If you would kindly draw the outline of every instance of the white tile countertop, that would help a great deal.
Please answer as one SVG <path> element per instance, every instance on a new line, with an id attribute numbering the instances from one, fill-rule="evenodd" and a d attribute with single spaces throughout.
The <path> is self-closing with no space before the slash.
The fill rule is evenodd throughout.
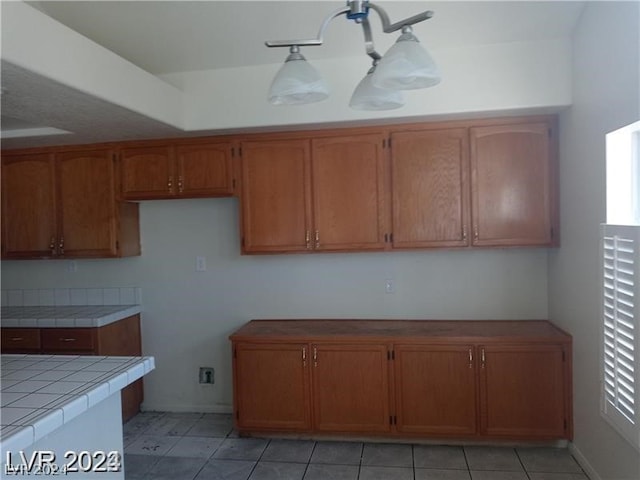
<path id="1" fill-rule="evenodd" d="M 1 355 L 0 360 L 1 375 L 0 380 L 1 393 L 0 450 L 4 452 L 22 450 L 64 425 L 149 372 L 155 368 L 155 357 L 118 357 L 47 355 Z"/>
<path id="2" fill-rule="evenodd" d="M 3 306 L 0 311 L 2 327 L 37 328 L 66 327 L 101 327 L 139 313 L 141 313 L 141 305 L 86 305 L 82 306 Z"/>

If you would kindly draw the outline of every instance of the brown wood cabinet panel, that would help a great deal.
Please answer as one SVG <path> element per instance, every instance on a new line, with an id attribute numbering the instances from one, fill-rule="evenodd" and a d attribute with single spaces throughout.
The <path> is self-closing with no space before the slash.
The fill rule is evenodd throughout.
<path id="1" fill-rule="evenodd" d="M 243 252 L 272 252 L 303 251 L 311 248 L 310 237 L 311 233 L 310 176 L 309 168 L 310 154 L 310 143 L 307 139 L 294 141 L 246 142 L 242 144 L 242 218 Z"/>
<path id="2" fill-rule="evenodd" d="M 467 129 L 451 129 L 444 130 L 412 131 L 393 133 L 391 137 L 392 145 L 391 171 L 392 187 L 393 248 L 439 247 L 444 246 L 468 246 L 467 236 L 469 219 L 468 146 Z"/>
<path id="3" fill-rule="evenodd" d="M 52 247 L 57 241 L 55 174 L 53 154 L 45 154 L 3 155 L 2 160 L 2 252 L 4 258 L 14 258 L 47 257 L 51 255 Z"/>
<path id="4" fill-rule="evenodd" d="M 394 345 L 396 394 L 397 430 L 404 433 L 417 433 L 441 435 L 473 435 L 477 432 L 475 347 L 471 345 Z"/>
<path id="5" fill-rule="evenodd" d="M 59 196 L 61 231 L 58 248 L 60 253 L 66 257 L 116 256 L 119 252 L 116 244 L 117 236 L 117 216 L 115 190 L 115 168 L 112 153 L 108 150 L 95 150 L 64 153 L 56 156 L 59 182 Z"/>
<path id="6" fill-rule="evenodd" d="M 185 197 L 208 196 L 228 196 L 233 194 L 233 175 L 231 159 L 231 144 L 227 143 L 214 144 L 181 145 L 176 147 L 176 153 L 178 177 L 178 195 Z"/>
<path id="7" fill-rule="evenodd" d="M 309 358 L 307 344 L 239 344 L 234 346 L 234 391 L 236 420 L 240 429 L 264 429 L 307 430 L 311 427 L 308 366 Z"/>
<path id="8" fill-rule="evenodd" d="M 168 198 L 172 197 L 177 190 L 177 182 L 173 149 L 166 145 L 161 146 L 131 147 L 120 149 L 122 194 L 124 199 L 134 200 Z"/>
<path id="9" fill-rule="evenodd" d="M 82 351 L 92 354 L 97 346 L 96 337 L 96 329 L 90 328 L 41 328 L 42 348 L 45 353 L 53 353 L 58 351 L 67 352 L 73 352 Z"/>
<path id="10" fill-rule="evenodd" d="M 38 353 L 41 348 L 40 330 L 36 328 L 1 328 L 1 347 L 2 353 Z"/>
<path id="11" fill-rule="evenodd" d="M 315 428 L 320 431 L 373 433 L 390 431 L 389 375 L 387 354 L 388 350 L 387 345 L 350 345 L 318 344 L 312 346 L 313 350 L 313 400 Z"/>
<path id="12" fill-rule="evenodd" d="M 384 236 L 387 228 L 385 184 L 386 176 L 383 142 L 385 137 L 381 134 L 335 137 L 312 140 L 312 182 L 315 250 L 365 250 L 385 248 Z"/>
<path id="13" fill-rule="evenodd" d="M 547 438 L 566 438 L 569 434 L 569 420 L 566 415 L 565 400 L 569 394 L 565 389 L 570 385 L 565 374 L 565 354 L 561 345 L 480 345 L 479 350 L 481 358 L 480 375 L 480 407 L 481 433 L 493 436 Z"/>
<path id="14" fill-rule="evenodd" d="M 521 123 L 471 128 L 472 205 L 474 238 L 473 245 L 550 245 L 553 241 L 554 217 L 553 164 L 555 156 L 550 139 L 553 134 L 552 125 L 546 122 Z"/>

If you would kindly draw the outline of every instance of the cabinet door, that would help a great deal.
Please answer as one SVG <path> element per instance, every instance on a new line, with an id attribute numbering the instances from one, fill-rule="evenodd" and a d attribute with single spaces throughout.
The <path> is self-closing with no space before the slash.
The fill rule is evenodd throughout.
<path id="1" fill-rule="evenodd" d="M 243 251 L 248 253 L 255 252 L 274 252 L 303 251 L 311 248 L 310 229 L 311 217 L 309 159 L 310 145 L 308 140 L 248 142 L 242 143 L 242 205 Z"/>
<path id="2" fill-rule="evenodd" d="M 365 250 L 385 248 L 384 237 L 386 227 L 385 166 L 383 151 L 383 136 L 379 134 L 370 134 L 312 140 L 312 185 L 313 189 L 314 243 L 315 250 Z"/>
<path id="3" fill-rule="evenodd" d="M 467 226 L 469 222 L 467 132 L 464 128 L 448 130 L 400 132 L 392 135 L 392 157 L 391 162 L 392 194 L 393 248 L 435 247 L 444 246 L 467 246 Z"/>
<path id="4" fill-rule="evenodd" d="M 35 257 L 47 257 L 55 255 L 55 244 L 57 234 L 55 200 L 55 180 L 53 158 L 51 154 L 34 154 L 30 155 L 3 156 L 2 161 L 2 243 L 3 257 L 8 258 Z"/>
<path id="5" fill-rule="evenodd" d="M 564 375 L 564 358 L 562 346 L 558 345 L 488 345 L 480 347 L 481 362 L 480 371 L 480 399 L 481 433 L 494 436 L 540 438 L 562 438 L 567 436 L 569 422 L 565 415 L 565 398 L 567 391 L 568 382 Z"/>
<path id="6" fill-rule="evenodd" d="M 313 345 L 312 360 L 314 426 L 316 430 L 336 432 L 386 432 L 390 431 L 389 381 L 388 350 L 386 345 L 320 345 Z"/>
<path id="7" fill-rule="evenodd" d="M 308 369 L 308 346 L 304 344 L 235 344 L 234 349 L 234 404 L 238 430 L 264 429 L 269 430 L 275 429 L 304 431 L 310 429 L 311 424 L 310 415 Z"/>
<path id="8" fill-rule="evenodd" d="M 170 198 L 176 193 L 178 189 L 172 148 L 168 146 L 160 146 L 158 147 L 134 147 L 122 149 L 120 153 L 121 163 L 121 185 L 123 198 L 133 200 Z"/>
<path id="9" fill-rule="evenodd" d="M 472 205 L 473 213 L 474 245 L 548 245 L 552 243 L 554 216 L 552 210 L 555 206 L 551 175 L 554 156 L 550 140 L 552 127 L 547 123 L 520 124 L 471 128 Z"/>
<path id="10" fill-rule="evenodd" d="M 177 187 L 178 195 L 184 197 L 224 196 L 233 194 L 231 154 L 231 143 L 220 143 L 218 144 L 184 145 L 176 147 L 177 168 L 178 172 Z"/>
<path id="11" fill-rule="evenodd" d="M 470 345 L 449 345 L 445 346 L 433 345 L 394 346 L 396 392 L 397 430 L 404 433 L 415 433 L 453 435 L 472 435 L 476 433 L 476 374 L 474 348 Z"/>
<path id="12" fill-rule="evenodd" d="M 116 210 L 114 161 L 110 150 L 96 150 L 60 153 L 56 157 L 59 203 L 59 246 L 58 253 L 67 257 L 101 257 L 116 256 L 118 252 L 116 242 L 117 214 Z"/>

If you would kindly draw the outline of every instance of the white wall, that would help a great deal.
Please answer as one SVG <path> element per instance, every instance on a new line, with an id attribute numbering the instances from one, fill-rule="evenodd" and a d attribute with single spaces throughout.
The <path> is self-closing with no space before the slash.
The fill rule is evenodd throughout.
<path id="1" fill-rule="evenodd" d="M 240 256 L 237 199 L 205 199 L 141 202 L 142 257 L 114 260 L 79 260 L 77 273 L 68 273 L 66 261 L 2 261 L 2 288 L 137 286 L 142 288 L 143 353 L 156 356 L 156 370 L 145 377 L 145 408 L 163 410 L 228 411 L 232 400 L 229 334 L 251 318 L 349 317 L 354 318 L 519 319 L 547 317 L 547 251 L 543 249 L 506 249 L 463 251 L 431 251 L 388 253 Z M 216 383 L 213 387 L 197 385 L 197 366 L 213 366 L 216 370 Z M 195 255 L 207 256 L 208 271 L 201 273 L 195 272 Z M 396 294 L 384 294 L 384 279 L 396 280 Z"/>
<path id="2" fill-rule="evenodd" d="M 599 346 L 601 331 L 599 312 L 599 298 L 598 227 L 605 219 L 605 133 L 640 119 L 640 2 L 588 2 L 574 35 L 573 86 L 573 106 L 561 116 L 560 182 L 562 247 L 549 255 L 549 303 L 550 318 L 571 333 L 574 339 L 574 404 L 575 446 L 602 480 L 637 480 L 640 476 L 640 455 L 602 420 L 599 413 Z"/>

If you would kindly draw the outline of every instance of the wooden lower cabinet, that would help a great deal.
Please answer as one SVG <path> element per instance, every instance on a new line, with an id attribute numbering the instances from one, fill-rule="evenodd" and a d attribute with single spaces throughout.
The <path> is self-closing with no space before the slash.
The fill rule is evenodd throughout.
<path id="1" fill-rule="evenodd" d="M 311 427 L 308 363 L 308 346 L 297 344 L 242 344 L 236 346 L 234 350 L 235 377 L 234 390 L 236 421 L 240 429 L 280 429 L 294 431 L 307 430 Z"/>
<path id="2" fill-rule="evenodd" d="M 141 356 L 140 315 L 134 315 L 101 327 L 91 328 L 22 328 L 2 327 L 1 332 L 1 353 L 6 354 L 28 353 L 33 354 L 48 354 L 136 356 Z M 143 387 L 142 378 L 125 387 L 121 392 L 123 423 L 140 411 L 140 405 L 143 400 Z"/>
<path id="3" fill-rule="evenodd" d="M 474 435 L 477 429 L 476 410 L 476 394 L 477 388 L 474 351 L 473 345 L 398 345 L 394 347 L 395 393 L 397 414 L 396 425 L 397 431 L 405 433 Z"/>
<path id="4" fill-rule="evenodd" d="M 315 428 L 320 431 L 335 432 L 345 431 L 350 432 L 390 432 L 389 382 L 388 367 L 388 347 L 384 345 L 357 345 L 319 344 L 313 346 L 313 366 L 312 370 L 313 384 L 313 408 Z"/>
<path id="5" fill-rule="evenodd" d="M 494 436 L 509 436 L 522 435 L 534 437 L 563 437 L 568 427 L 569 418 L 565 414 L 565 402 L 568 395 L 564 369 L 566 355 L 560 345 L 482 345 L 480 349 L 481 360 L 480 375 L 480 399 L 481 433 Z"/>
<path id="6" fill-rule="evenodd" d="M 430 437 L 486 440 L 552 440 L 572 438 L 571 369 L 571 336 L 546 321 L 414 321 L 392 320 L 253 320 L 230 336 L 233 345 L 234 405 L 237 429 L 241 435 L 275 432 L 314 435 L 365 435 L 401 438 Z"/>

